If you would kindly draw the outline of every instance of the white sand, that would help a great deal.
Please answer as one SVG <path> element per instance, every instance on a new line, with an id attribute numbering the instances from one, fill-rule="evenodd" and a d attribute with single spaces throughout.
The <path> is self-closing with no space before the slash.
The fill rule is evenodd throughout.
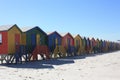
<path id="1" fill-rule="evenodd" d="M 74 57 L 63 59 L 53 60 L 47 61 L 43 61 L 31 62 L 24 64 L 12 65 L 4 66 L 0 65 L 0 80 L 120 80 L 120 51 L 118 51 L 116 52 L 103 54 L 93 55 L 85 57 L 84 56 Z"/>

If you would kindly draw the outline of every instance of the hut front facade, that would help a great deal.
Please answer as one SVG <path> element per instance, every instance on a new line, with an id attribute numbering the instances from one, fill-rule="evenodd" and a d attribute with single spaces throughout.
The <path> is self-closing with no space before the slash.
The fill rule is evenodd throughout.
<path id="1" fill-rule="evenodd" d="M 51 57 L 53 53 L 54 54 L 54 58 L 61 57 L 65 57 L 66 55 L 66 51 L 62 45 L 62 36 L 57 32 L 55 31 L 49 34 L 48 35 L 48 45 L 50 50 L 52 54 L 51 53 Z"/>
<path id="2" fill-rule="evenodd" d="M 51 52 L 53 52 L 56 46 L 60 46 L 62 42 L 62 38 L 60 34 L 57 32 L 55 31 L 49 34 L 48 35 L 48 45 Z"/>
<path id="3" fill-rule="evenodd" d="M 83 41 L 84 53 L 87 53 L 87 40 L 85 36 L 83 39 Z"/>
<path id="4" fill-rule="evenodd" d="M 78 34 L 79 35 L 75 36 L 74 40 L 74 44 L 77 52 L 78 54 L 79 55 L 83 53 L 83 52 L 82 39 L 80 35 Z"/>
<path id="5" fill-rule="evenodd" d="M 62 44 L 65 49 L 66 49 L 68 57 L 69 56 L 76 55 L 76 54 L 75 50 L 76 52 L 74 45 L 74 40 L 73 36 L 69 33 L 68 33 L 62 37 Z"/>
<path id="6" fill-rule="evenodd" d="M 47 45 L 47 34 L 37 26 L 36 27 L 29 29 L 22 29 L 24 33 L 22 35 L 22 44 L 27 45 L 30 49 L 31 47 L 31 51 L 33 49 L 38 45 Z"/>
<path id="7" fill-rule="evenodd" d="M 91 53 L 92 51 L 92 53 L 96 53 L 96 46 L 97 44 L 95 39 L 93 37 L 91 40 L 92 47 L 91 45 L 92 49 Z"/>
<path id="8" fill-rule="evenodd" d="M 68 33 L 62 37 L 62 44 L 66 49 L 70 46 L 74 46 L 74 39 L 70 33 Z"/>
<path id="9" fill-rule="evenodd" d="M 22 39 L 22 44 L 25 45 L 26 45 L 28 51 L 28 55 L 29 54 L 33 55 L 33 60 L 36 60 L 39 53 L 43 58 L 44 53 L 48 58 L 49 54 L 48 56 L 49 51 L 47 46 L 48 44 L 47 38 L 47 34 L 41 29 L 37 26 L 34 26 L 36 27 L 29 29 L 25 28 L 21 29 L 23 30 Z"/>

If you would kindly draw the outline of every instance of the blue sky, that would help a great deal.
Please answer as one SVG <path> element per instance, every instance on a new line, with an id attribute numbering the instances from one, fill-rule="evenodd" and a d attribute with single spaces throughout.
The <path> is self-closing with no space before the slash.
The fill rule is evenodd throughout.
<path id="1" fill-rule="evenodd" d="M 82 36 L 99 38 L 100 39 L 108 40 L 113 41 L 117 41 L 120 37 L 120 0 L 0 0 L 0 25 L 11 24 L 16 24 L 20 27 L 27 26 L 40 26 L 40 28 L 47 32 L 48 31 L 55 31 L 55 30 L 59 32 L 69 32 L 73 34 L 79 34 Z"/>

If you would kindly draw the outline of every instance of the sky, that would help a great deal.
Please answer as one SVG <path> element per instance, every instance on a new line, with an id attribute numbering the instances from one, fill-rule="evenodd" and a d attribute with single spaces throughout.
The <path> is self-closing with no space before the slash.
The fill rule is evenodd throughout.
<path id="1" fill-rule="evenodd" d="M 0 0 L 0 25 L 17 24 L 20 28 L 28 26 L 39 26 L 43 31 L 48 32 L 57 31 L 61 33 L 65 33 L 69 32 L 72 34 L 78 34 L 82 36 L 89 37 L 93 37 L 105 40 L 114 41 L 120 40 L 120 0 Z"/>

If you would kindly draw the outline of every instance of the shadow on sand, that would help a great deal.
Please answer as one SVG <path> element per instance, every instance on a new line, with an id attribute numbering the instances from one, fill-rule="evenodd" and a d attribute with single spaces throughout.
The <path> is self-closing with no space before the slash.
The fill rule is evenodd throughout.
<path id="1" fill-rule="evenodd" d="M 47 69 L 51 69 L 55 67 L 52 65 L 57 65 L 70 64 L 74 63 L 74 60 L 77 59 L 83 59 L 86 57 L 84 56 L 74 56 L 72 57 L 61 58 L 55 59 L 46 60 L 32 61 L 28 62 L 24 62 L 21 64 L 0 64 L 2 66 L 4 66 L 12 68 L 21 68 L 34 69 L 42 69 L 46 68 Z"/>
<path id="2" fill-rule="evenodd" d="M 75 56 L 63 58 L 54 59 L 46 60 L 32 61 L 28 62 L 24 62 L 21 64 L 0 64 L 0 66 L 4 66 L 12 68 L 20 68 L 33 69 L 52 69 L 55 67 L 52 65 L 57 65 L 70 64 L 74 63 L 74 60 L 81 59 L 85 59 L 87 57 L 93 57 L 106 54 L 108 53 L 98 53 L 96 54 L 87 54 L 80 56 Z"/>

